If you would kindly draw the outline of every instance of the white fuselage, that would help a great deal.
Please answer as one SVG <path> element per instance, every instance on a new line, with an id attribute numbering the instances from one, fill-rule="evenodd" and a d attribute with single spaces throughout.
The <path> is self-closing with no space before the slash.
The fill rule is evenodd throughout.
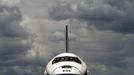
<path id="1" fill-rule="evenodd" d="M 72 53 L 62 53 L 58 55 L 51 60 L 46 67 L 46 69 L 44 73 L 46 75 L 87 75 L 87 67 L 83 60 L 79 58 L 79 57 Z"/>

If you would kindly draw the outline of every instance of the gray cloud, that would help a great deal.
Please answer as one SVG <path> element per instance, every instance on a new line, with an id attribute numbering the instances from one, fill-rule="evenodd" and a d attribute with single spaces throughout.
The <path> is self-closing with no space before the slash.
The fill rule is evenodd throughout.
<path id="1" fill-rule="evenodd" d="M 0 5 L 0 71 L 1 69 L 0 74 L 3 75 L 10 75 L 8 74 L 16 75 L 20 75 L 29 74 L 33 75 L 32 71 L 30 71 L 26 68 L 28 68 L 32 69 L 34 67 L 30 67 L 24 68 L 26 67 L 20 67 L 23 66 L 34 65 L 39 64 L 37 63 L 32 59 L 28 60 L 28 58 L 25 58 L 28 53 L 28 52 L 32 47 L 32 40 L 34 40 L 30 37 L 32 37 L 32 34 L 25 29 L 21 24 L 21 23 L 24 19 L 23 20 L 23 16 L 19 8 L 17 7 L 19 6 L 13 5 L 9 5 L 7 0 L 7 3 L 3 1 L 0 1 L 1 2 Z M 34 61 L 34 63 L 31 63 L 31 61 Z M 34 68 L 37 69 L 39 68 Z"/>
<path id="2" fill-rule="evenodd" d="M 133 71 L 134 67 L 133 63 L 134 57 L 133 52 L 134 46 L 133 48 L 134 43 L 133 24 L 133 0 L 122 0 L 122 2 L 119 0 L 37 0 L 27 0 L 25 1 L 23 0 L 19 8 L 13 4 L 10 6 L 6 4 L 0 6 L 0 64 L 0 75 L 10 75 L 8 74 L 16 75 L 43 75 L 43 72 L 48 61 L 58 53 L 64 52 L 64 25 L 67 24 L 69 25 L 70 41 L 70 51 L 80 56 L 87 64 L 88 68 L 92 75 L 133 75 L 134 73 Z M 25 20 L 27 29 L 20 23 Z M 31 32 L 36 33 L 33 35 L 31 35 Z M 27 19 L 23 18 L 26 16 Z"/>
<path id="3" fill-rule="evenodd" d="M 132 20 L 134 18 L 132 13 L 134 12 L 132 9 L 134 2 L 131 0 L 124 0 L 120 2 L 121 1 L 115 0 L 83 0 L 85 1 L 81 1 L 74 3 L 67 1 L 59 1 L 53 5 L 49 12 L 51 17 L 56 20 L 74 19 L 76 19 L 83 20 L 87 22 L 89 26 L 92 25 L 94 25 L 97 29 L 102 30 L 112 30 L 118 32 L 129 33 L 133 33 L 133 24 L 134 24 Z"/>

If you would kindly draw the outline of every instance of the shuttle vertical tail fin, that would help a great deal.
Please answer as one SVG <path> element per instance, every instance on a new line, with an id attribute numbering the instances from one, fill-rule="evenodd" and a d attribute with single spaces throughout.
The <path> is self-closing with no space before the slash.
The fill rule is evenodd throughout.
<path id="1" fill-rule="evenodd" d="M 69 45 L 68 32 L 68 25 L 64 26 L 66 27 L 66 32 L 65 30 L 66 34 L 65 36 L 66 38 L 65 44 L 66 46 L 66 53 L 69 52 Z"/>

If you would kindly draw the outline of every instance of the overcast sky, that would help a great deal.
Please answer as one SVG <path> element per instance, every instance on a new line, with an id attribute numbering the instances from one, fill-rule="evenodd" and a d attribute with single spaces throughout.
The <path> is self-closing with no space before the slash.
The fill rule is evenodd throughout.
<path id="1" fill-rule="evenodd" d="M 70 51 L 76 54 L 82 58 L 87 64 L 88 68 L 92 75 L 134 75 L 134 35 L 134 0 L 0 0 L 0 75 L 42 75 L 46 65 L 49 61 L 51 59 L 57 54 L 65 51 L 64 40 L 64 26 L 69 24 Z"/>

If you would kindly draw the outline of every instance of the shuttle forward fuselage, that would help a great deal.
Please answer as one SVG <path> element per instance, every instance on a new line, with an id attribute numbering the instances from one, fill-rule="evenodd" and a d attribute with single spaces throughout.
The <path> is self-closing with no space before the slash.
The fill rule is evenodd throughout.
<path id="1" fill-rule="evenodd" d="M 79 57 L 76 55 L 72 53 L 62 53 L 58 55 L 51 60 L 48 64 L 44 73 L 46 74 L 44 75 L 87 75 L 87 67 L 83 60 Z"/>

